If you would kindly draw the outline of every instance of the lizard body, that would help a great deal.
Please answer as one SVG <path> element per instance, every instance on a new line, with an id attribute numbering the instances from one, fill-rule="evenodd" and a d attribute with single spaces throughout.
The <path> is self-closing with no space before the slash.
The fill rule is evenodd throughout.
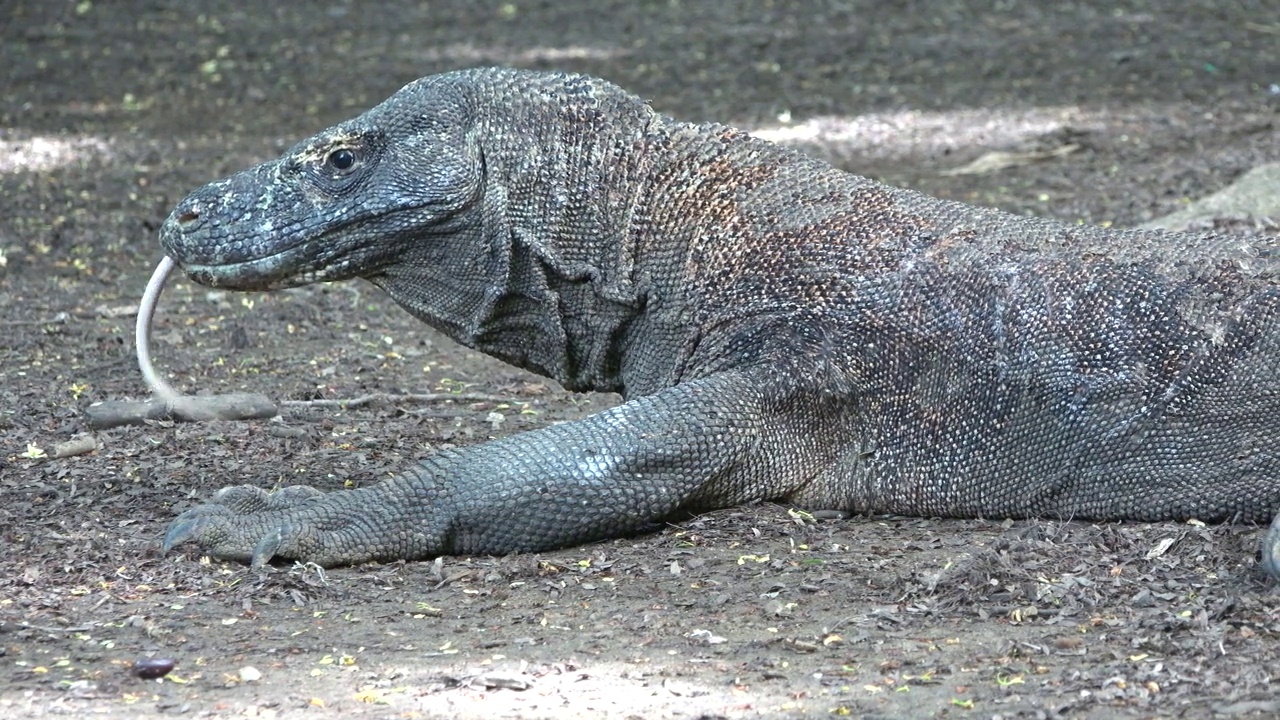
<path id="1" fill-rule="evenodd" d="M 811 508 L 912 515 L 1267 522 L 1280 510 L 1280 269 L 1273 238 L 1102 229 L 1018 216 L 881 185 L 726 126 L 678 123 L 607 82 L 576 75 L 493 69 L 424 77 L 359 117 L 303 141 L 280 158 L 199 189 L 180 204 L 162 228 L 162 245 L 191 278 L 208 285 L 253 291 L 362 276 L 408 311 L 462 343 L 580 390 L 621 391 L 626 403 L 582 420 L 435 454 L 397 478 L 347 493 L 231 487 L 173 522 L 165 546 L 194 538 L 216 555 L 262 562 L 278 556 L 328 565 L 462 553 L 502 553 L 552 548 L 634 532 L 685 512 L 773 499 Z"/>

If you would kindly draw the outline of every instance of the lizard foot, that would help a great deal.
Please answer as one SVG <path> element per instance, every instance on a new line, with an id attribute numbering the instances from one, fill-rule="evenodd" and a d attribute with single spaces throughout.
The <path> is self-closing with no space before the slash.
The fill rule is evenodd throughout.
<path id="1" fill-rule="evenodd" d="M 208 503 L 187 510 L 171 522 L 163 542 L 162 551 L 166 553 L 181 543 L 195 541 L 214 557 L 251 563 L 254 568 L 259 568 L 276 557 L 309 561 L 328 566 L 368 559 L 362 544 L 356 540 L 354 520 L 343 512 L 341 504 L 324 502 L 325 493 L 306 486 L 290 486 L 271 493 L 252 486 L 233 486 L 218 491 Z"/>

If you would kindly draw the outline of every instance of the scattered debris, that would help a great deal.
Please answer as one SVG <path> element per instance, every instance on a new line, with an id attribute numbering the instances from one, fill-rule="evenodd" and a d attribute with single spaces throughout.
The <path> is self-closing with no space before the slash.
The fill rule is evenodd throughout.
<path id="1" fill-rule="evenodd" d="M 519 676 L 504 674 L 494 673 L 481 676 L 476 678 L 475 682 L 488 689 L 507 689 L 521 691 L 529 689 L 532 685 L 531 681 Z"/>
<path id="2" fill-rule="evenodd" d="M 717 635 L 706 629 L 698 629 L 684 635 L 695 644 L 711 645 L 722 644 L 728 642 L 725 637 Z"/>
<path id="3" fill-rule="evenodd" d="M 143 679 L 154 679 L 163 677 L 169 673 L 176 667 L 177 663 L 174 659 L 168 658 L 146 658 L 136 660 L 131 667 L 131 672 L 136 676 Z"/>
<path id="4" fill-rule="evenodd" d="M 92 434 L 81 434 L 69 440 L 54 444 L 52 458 L 62 458 L 85 454 L 94 451 L 98 445 L 96 436 Z"/>

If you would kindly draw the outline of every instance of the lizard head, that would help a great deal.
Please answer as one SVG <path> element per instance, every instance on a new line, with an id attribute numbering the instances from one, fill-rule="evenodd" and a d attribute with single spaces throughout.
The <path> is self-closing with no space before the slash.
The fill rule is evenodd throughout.
<path id="1" fill-rule="evenodd" d="M 371 281 L 407 310 L 460 342 L 570 383 L 576 370 L 566 357 L 604 353 L 570 346 L 613 341 L 613 330 L 634 312 L 633 264 L 619 249 L 644 190 L 650 160 L 643 143 L 663 121 L 643 101 L 606 82 L 578 75 L 493 68 L 448 73 L 416 80 L 373 109 L 299 143 L 281 157 L 204 186 L 179 203 L 161 228 L 163 249 L 188 276 L 201 284 L 239 290 L 266 290 L 359 277 Z M 572 312 L 590 315 L 583 321 L 563 322 Z"/>
<path id="2" fill-rule="evenodd" d="M 298 143 L 281 157 L 201 187 L 179 203 L 161 227 L 161 245 L 189 277 L 205 285 L 243 290 L 265 290 L 331 280 L 373 276 L 400 257 L 408 243 L 423 243 L 432 235 L 453 234 L 473 220 L 466 211 L 474 207 L 481 192 L 483 159 L 475 138 L 467 94 L 451 91 L 457 84 L 414 82 L 368 112 Z"/>

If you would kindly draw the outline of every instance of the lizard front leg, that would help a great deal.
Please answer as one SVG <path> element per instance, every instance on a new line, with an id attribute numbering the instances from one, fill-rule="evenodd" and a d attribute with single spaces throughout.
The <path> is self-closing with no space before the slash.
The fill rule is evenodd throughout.
<path id="1" fill-rule="evenodd" d="M 214 556 L 260 565 L 278 557 L 332 566 L 379 560 L 427 558 L 442 554 L 505 553 L 551 549 L 637 532 L 683 508 L 724 506 L 757 499 L 762 487 L 741 477 L 757 455 L 769 417 L 760 391 L 745 372 L 730 371 L 669 388 L 580 420 L 438 454 L 424 460 L 412 470 L 374 486 L 328 494 L 297 486 L 270 494 L 249 486 L 225 488 L 208 503 L 188 510 L 170 524 L 163 550 L 192 539 Z"/>

